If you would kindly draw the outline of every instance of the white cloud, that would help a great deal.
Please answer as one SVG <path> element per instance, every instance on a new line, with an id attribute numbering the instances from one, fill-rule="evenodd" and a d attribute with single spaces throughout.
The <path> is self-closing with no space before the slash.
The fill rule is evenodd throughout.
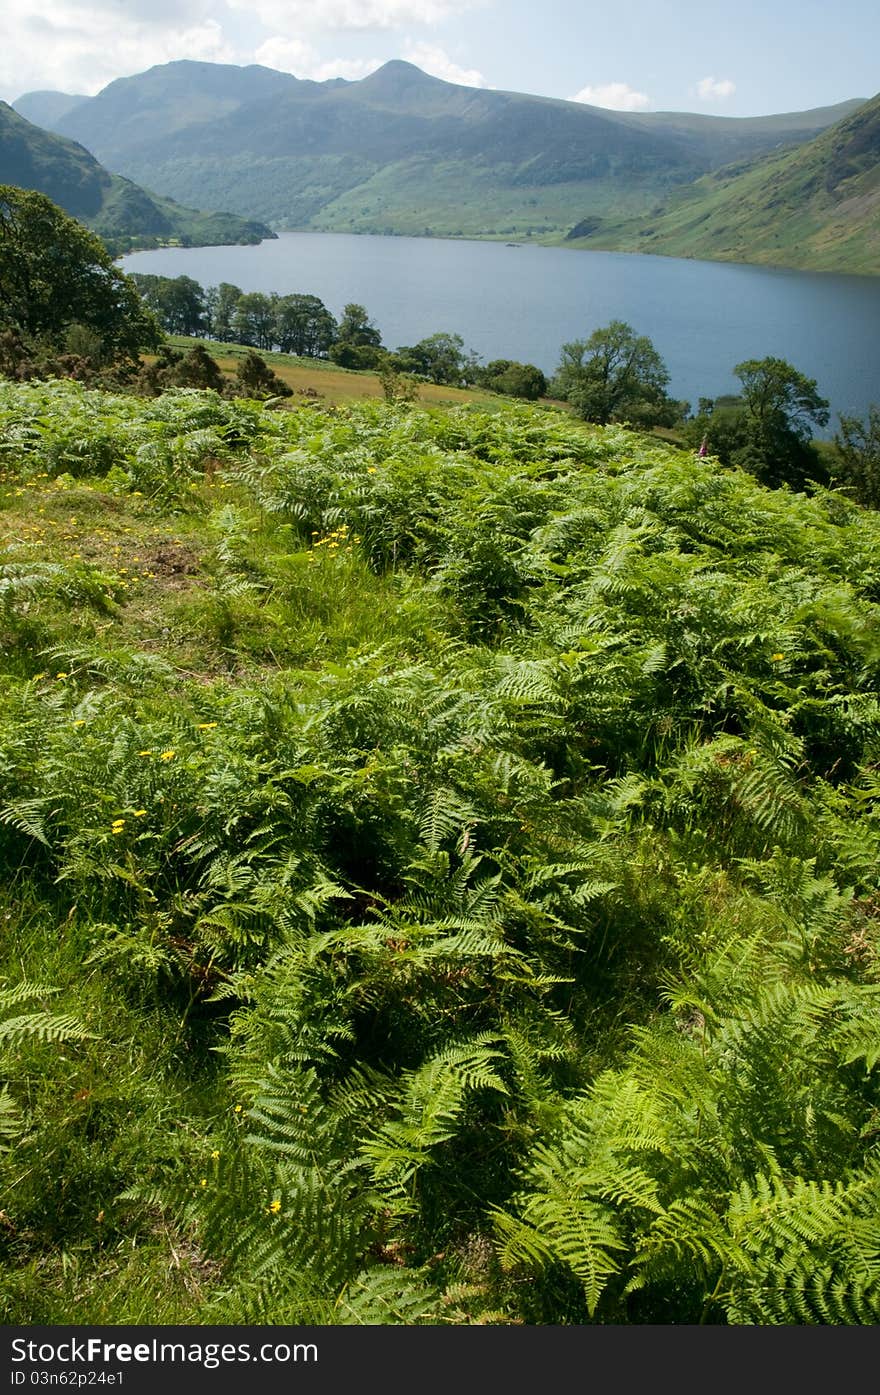
<path id="1" fill-rule="evenodd" d="M 451 83 L 471 87 L 486 88 L 488 84 L 484 76 L 479 70 L 465 68 L 455 63 L 441 47 L 423 42 L 418 44 L 408 40 L 402 56 L 408 61 L 414 64 L 427 73 Z"/>
<path id="2" fill-rule="evenodd" d="M 236 61 L 236 50 L 227 40 L 219 22 L 211 16 L 209 0 L 183 0 L 172 8 L 161 1 L 135 0 L 122 6 L 112 0 L 95 0 L 85 5 L 73 0 L 46 0 L 37 12 L 4 16 L 3 50 L 0 56 L 0 92 L 8 93 L 10 101 L 31 89 L 52 89 L 93 94 L 119 75 L 142 71 L 154 65 L 182 58 L 222 62 Z"/>
<path id="3" fill-rule="evenodd" d="M 257 63 L 304 78 L 320 81 L 341 77 L 350 80 L 357 80 L 371 73 L 385 61 L 380 58 L 323 60 L 311 44 L 303 40 L 275 36 L 262 44 L 253 55 Z"/>
<path id="4" fill-rule="evenodd" d="M 244 64 L 254 61 L 321 81 L 339 76 L 356 81 L 392 56 L 393 49 L 379 58 L 342 47 L 345 32 L 356 38 L 367 31 L 400 31 L 393 47 L 406 46 L 405 57 L 439 76 L 467 85 L 486 85 L 481 72 L 460 65 L 440 48 L 403 38 L 494 0 L 33 0 L 0 0 L 3 16 L 3 42 L 0 51 L 0 97 L 12 101 L 30 89 L 52 89 L 93 95 L 115 78 L 141 72 L 157 64 L 183 59 Z M 370 46 L 373 54 L 385 47 L 381 42 Z"/>
<path id="5" fill-rule="evenodd" d="M 595 86 L 585 86 L 569 100 L 621 111 L 635 111 L 647 108 L 651 100 L 647 94 L 636 90 L 622 82 L 613 82 Z"/>
<path id="6" fill-rule="evenodd" d="M 713 76 L 707 76 L 698 81 L 696 85 L 696 93 L 702 101 L 723 101 L 733 96 L 736 91 L 736 84 L 729 79 L 717 79 Z"/>
<path id="7" fill-rule="evenodd" d="M 316 0 L 228 0 L 230 7 L 257 16 L 267 28 L 283 34 L 297 35 L 304 29 L 337 31 L 390 30 L 410 27 L 435 25 L 475 6 L 480 0 Z"/>

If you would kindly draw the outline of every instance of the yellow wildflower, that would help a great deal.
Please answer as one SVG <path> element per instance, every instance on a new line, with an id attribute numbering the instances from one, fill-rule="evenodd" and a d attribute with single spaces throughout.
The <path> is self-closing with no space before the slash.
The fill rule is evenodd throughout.
<path id="1" fill-rule="evenodd" d="M 174 749 L 168 749 L 160 753 L 160 759 L 167 761 L 174 758 L 176 753 Z"/>
<path id="2" fill-rule="evenodd" d="M 268 1208 L 269 1213 L 276 1214 L 281 1211 L 281 1201 L 278 1199 L 273 1199 Z"/>
<path id="3" fill-rule="evenodd" d="M 771 657 L 772 661 L 776 662 L 783 661 L 786 656 L 782 653 L 774 653 Z"/>
<path id="4" fill-rule="evenodd" d="M 219 724 L 215 721 L 210 722 L 198 723 L 197 729 L 202 730 L 209 730 L 214 728 Z"/>
<path id="5" fill-rule="evenodd" d="M 142 757 L 147 756 L 153 753 L 152 748 L 148 748 L 140 751 L 137 754 Z"/>
<path id="6" fill-rule="evenodd" d="M 133 811 L 133 816 L 139 818 L 144 816 L 148 813 L 146 809 L 141 809 Z"/>

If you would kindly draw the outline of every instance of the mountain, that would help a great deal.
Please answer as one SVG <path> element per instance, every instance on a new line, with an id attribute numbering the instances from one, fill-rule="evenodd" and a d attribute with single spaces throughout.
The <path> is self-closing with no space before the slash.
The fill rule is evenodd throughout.
<path id="1" fill-rule="evenodd" d="M 178 240 L 192 245 L 253 242 L 276 236 L 268 227 L 227 213 L 206 213 L 179 205 L 170 198 L 151 194 L 131 181 L 107 171 L 84 147 L 75 142 L 35 126 L 7 104 L 0 101 L 0 182 L 40 191 L 109 241 L 114 251 L 130 250 L 131 246 Z"/>
<path id="2" fill-rule="evenodd" d="M 648 217 L 574 230 L 589 233 L 574 245 L 715 259 L 744 261 L 814 269 L 880 274 L 880 94 L 800 148 L 708 174 L 675 195 L 666 207 Z"/>
<path id="3" fill-rule="evenodd" d="M 577 222 L 642 214 L 682 186 L 723 165 L 808 140 L 856 105 L 747 120 L 675 113 L 623 113 L 531 95 L 465 87 L 431 77 L 410 63 L 394 60 L 360 81 L 310 82 L 266 68 L 179 61 L 119 80 L 59 116 L 53 128 L 86 146 L 109 168 L 185 202 L 225 208 L 279 226 L 335 230 L 562 240 Z"/>
<path id="4" fill-rule="evenodd" d="M 25 93 L 12 104 L 15 110 L 24 118 L 39 127 L 51 129 L 56 121 L 60 120 L 75 106 L 89 99 L 84 95 L 77 95 L 48 90 Z"/>

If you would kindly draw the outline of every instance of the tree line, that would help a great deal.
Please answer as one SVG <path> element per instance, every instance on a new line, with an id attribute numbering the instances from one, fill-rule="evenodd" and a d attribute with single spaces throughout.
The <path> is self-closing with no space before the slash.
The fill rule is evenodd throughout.
<path id="1" fill-rule="evenodd" d="M 346 303 L 338 320 L 316 294 L 246 292 L 228 281 L 205 288 L 191 276 L 166 277 L 132 272 L 131 277 L 149 310 L 167 333 L 239 344 L 258 350 L 288 353 L 299 357 L 327 359 L 346 369 L 377 371 L 408 376 L 441 385 L 463 387 L 478 385 L 532 401 L 547 393 L 547 378 L 537 366 L 504 359 L 481 365 L 478 355 L 467 349 L 460 335 L 439 331 L 415 343 L 389 350 L 363 304 Z"/>

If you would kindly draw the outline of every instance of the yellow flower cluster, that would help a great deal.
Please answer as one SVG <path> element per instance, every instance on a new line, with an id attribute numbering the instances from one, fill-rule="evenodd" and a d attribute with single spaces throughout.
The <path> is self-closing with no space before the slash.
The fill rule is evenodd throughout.
<path id="1" fill-rule="evenodd" d="M 347 525 L 343 524 L 337 529 L 323 537 L 319 537 L 317 533 L 313 533 L 313 548 L 326 547 L 328 554 L 332 556 L 336 554 L 340 548 L 344 548 L 346 552 L 351 552 L 351 546 L 360 542 L 359 536 L 350 533 Z"/>

